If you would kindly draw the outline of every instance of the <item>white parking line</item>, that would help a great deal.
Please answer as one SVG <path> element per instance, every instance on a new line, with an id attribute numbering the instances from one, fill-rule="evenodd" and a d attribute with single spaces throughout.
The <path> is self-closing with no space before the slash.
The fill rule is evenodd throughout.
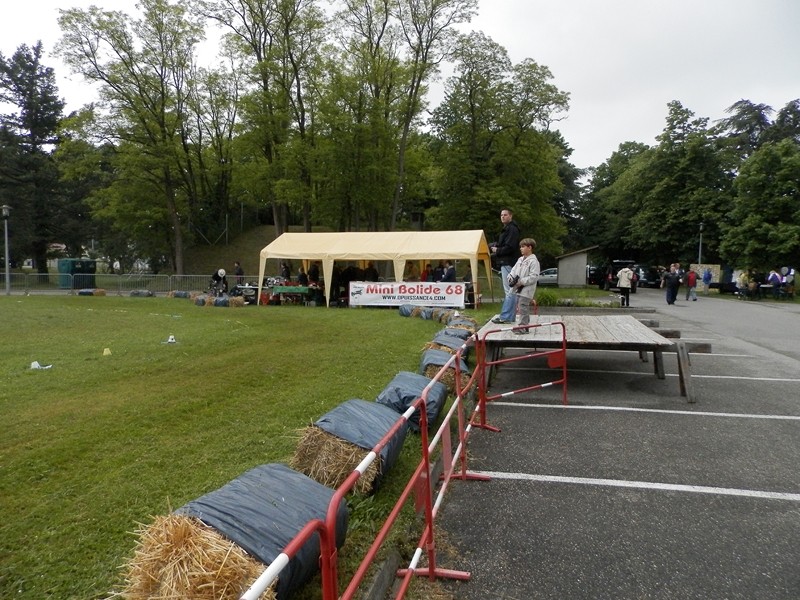
<path id="1" fill-rule="evenodd" d="M 491 406 L 505 406 L 519 408 L 574 410 L 588 410 L 630 412 L 638 412 L 652 414 L 686 415 L 697 416 L 741 418 L 757 419 L 800 421 L 800 416 L 786 415 L 777 415 L 742 413 L 727 413 L 703 411 L 694 411 L 640 408 L 630 407 L 601 406 L 536 404 L 496 401 L 492 401 Z"/>
<path id="2" fill-rule="evenodd" d="M 586 478 L 528 474 L 524 473 L 511 473 L 488 471 L 469 471 L 472 473 L 498 479 L 586 485 L 597 486 L 685 492 L 769 499 L 785 500 L 800 502 L 800 494 L 729 488 L 660 483 L 654 482 Z"/>
<path id="3" fill-rule="evenodd" d="M 800 378 L 779 378 L 757 377 L 714 375 L 707 375 L 691 374 L 692 379 L 708 379 L 741 380 L 764 382 L 796 383 L 800 382 Z M 616 371 L 596 369 L 569 369 L 569 373 L 585 373 L 653 376 L 652 371 Z M 507 371 L 530 372 L 548 372 L 553 370 L 546 368 L 533 368 L 505 367 Z M 678 373 L 666 373 L 666 377 L 678 377 Z"/>

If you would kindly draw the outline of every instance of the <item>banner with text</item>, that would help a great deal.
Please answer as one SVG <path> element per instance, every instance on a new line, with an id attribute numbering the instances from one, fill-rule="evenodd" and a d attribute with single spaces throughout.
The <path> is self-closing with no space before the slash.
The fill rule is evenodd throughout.
<path id="1" fill-rule="evenodd" d="M 413 304 L 423 306 L 465 308 L 466 284 L 458 282 L 350 282 L 349 295 L 349 303 L 350 307 L 363 306 L 399 306 L 405 304 Z"/>

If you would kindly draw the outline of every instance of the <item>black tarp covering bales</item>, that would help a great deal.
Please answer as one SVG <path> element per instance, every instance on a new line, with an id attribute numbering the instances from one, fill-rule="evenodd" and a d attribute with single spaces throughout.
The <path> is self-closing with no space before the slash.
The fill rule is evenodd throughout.
<path id="1" fill-rule="evenodd" d="M 449 336 L 458 338 L 464 341 L 473 335 L 468 329 L 448 327 L 439 332 L 439 334 L 444 334 Z"/>
<path id="2" fill-rule="evenodd" d="M 423 374 L 428 366 L 432 366 L 443 367 L 453 356 L 453 355 L 443 350 L 429 349 L 423 352 L 420 364 L 419 372 Z M 456 358 L 453 363 L 453 368 L 455 367 L 455 363 L 458 362 L 460 370 L 462 374 L 469 375 L 470 372 L 467 365 L 463 359 Z"/>
<path id="3" fill-rule="evenodd" d="M 435 344 L 452 349 L 454 353 L 461 349 L 464 344 L 465 340 L 452 336 L 440 330 L 434 337 L 432 341 Z M 462 357 L 467 360 L 469 353 L 469 348 L 465 347 L 462 351 Z"/>
<path id="4" fill-rule="evenodd" d="M 372 450 L 379 441 L 385 436 L 400 417 L 395 411 L 386 406 L 360 399 L 351 399 L 341 404 L 324 415 L 313 424 L 330 434 L 366 450 Z M 377 489 L 382 478 L 394 466 L 401 451 L 409 427 L 405 423 L 380 452 L 381 468 L 374 482 L 373 489 Z"/>
<path id="5" fill-rule="evenodd" d="M 174 512 L 196 517 L 222 534 L 265 564 L 270 564 L 308 521 L 316 518 L 324 520 L 334 491 L 282 464 L 275 463 L 257 466 L 220 488 L 184 505 Z M 318 572 L 320 554 L 319 537 L 315 534 L 300 550 L 280 574 L 276 588 L 277 598 L 281 600 L 286 598 Z M 344 500 L 338 506 L 336 547 L 341 547 L 345 540 L 348 518 L 347 506 Z"/>
<path id="6" fill-rule="evenodd" d="M 423 375 L 401 370 L 376 398 L 376 402 L 389 407 L 401 414 L 405 412 L 422 393 L 432 380 Z M 433 383 L 426 398 L 426 414 L 429 427 L 436 421 L 446 401 L 448 391 L 445 385 L 438 381 Z M 417 432 L 419 431 L 420 416 L 417 410 L 410 418 L 409 423 L 412 429 Z"/>
<path id="7" fill-rule="evenodd" d="M 476 324 L 474 320 L 467 317 L 462 317 L 460 316 L 451 318 L 446 324 L 450 329 L 456 327 L 466 329 L 470 331 L 471 333 L 475 333 L 477 330 Z"/>

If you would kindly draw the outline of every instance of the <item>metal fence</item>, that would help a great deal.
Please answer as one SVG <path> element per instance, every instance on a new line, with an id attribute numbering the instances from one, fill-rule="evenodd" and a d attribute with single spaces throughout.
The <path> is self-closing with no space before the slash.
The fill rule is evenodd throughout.
<path id="1" fill-rule="evenodd" d="M 207 291 L 210 279 L 208 275 L 159 275 L 139 273 L 133 274 L 75 274 L 53 273 L 49 274 L 29 273 L 11 273 L 9 277 L 11 294 L 59 294 L 74 295 L 85 289 L 102 289 L 109 295 L 134 295 L 138 292 L 148 292 L 155 295 L 165 295 L 172 291 Z M 0 294 L 6 290 L 5 274 L 0 273 Z"/>

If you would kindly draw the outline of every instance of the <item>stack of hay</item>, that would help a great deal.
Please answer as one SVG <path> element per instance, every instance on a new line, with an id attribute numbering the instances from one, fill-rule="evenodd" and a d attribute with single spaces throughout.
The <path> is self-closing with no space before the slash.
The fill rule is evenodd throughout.
<path id="1" fill-rule="evenodd" d="M 448 352 L 434 349 L 428 349 L 423 352 L 422 358 L 420 364 L 419 373 L 433 380 L 442 368 L 454 356 Z M 438 380 L 445 385 L 452 394 L 456 394 L 456 371 L 454 367 L 448 367 Z M 469 382 L 469 368 L 463 359 L 456 358 L 455 360 L 459 361 L 460 377 L 459 387 L 463 391 L 467 386 Z"/>
<path id="2" fill-rule="evenodd" d="M 358 399 L 353 399 L 345 402 L 327 413 L 303 432 L 290 466 L 320 483 L 332 488 L 338 488 L 372 449 L 389 431 L 399 418 L 397 412 L 386 406 Z M 353 487 L 358 493 L 367 494 L 375 492 L 381 480 L 395 464 L 403 445 L 407 431 L 405 424 L 384 447 L 378 457 L 361 476 Z"/>
<path id="3" fill-rule="evenodd" d="M 167 517 L 156 518 L 152 524 L 140 529 L 135 554 L 126 566 L 125 587 L 116 595 L 131 600 L 178 599 L 204 600 L 238 599 L 306 524 L 313 519 L 325 519 L 334 491 L 283 465 L 275 463 L 254 468 L 222 487 L 188 503 Z M 262 600 L 285 599 L 314 576 L 319 570 L 320 551 L 319 536 L 312 536 L 282 570 L 273 586 L 261 596 Z M 336 547 L 340 549 L 346 538 L 348 515 L 346 501 L 339 502 L 336 524 Z"/>

